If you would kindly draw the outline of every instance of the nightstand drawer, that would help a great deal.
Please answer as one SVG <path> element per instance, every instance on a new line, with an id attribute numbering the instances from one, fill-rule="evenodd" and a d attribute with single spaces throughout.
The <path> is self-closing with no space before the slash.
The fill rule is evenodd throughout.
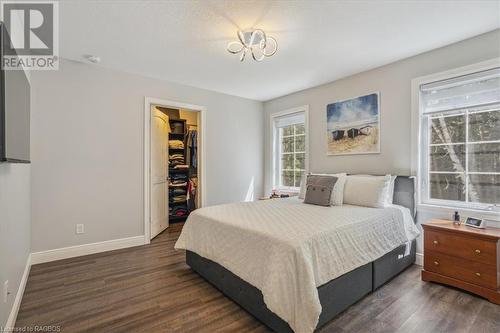
<path id="1" fill-rule="evenodd" d="M 434 272 L 446 276 L 471 283 L 491 289 L 497 289 L 498 285 L 497 280 L 497 272 L 495 266 L 487 265 L 481 263 L 454 257 L 441 253 L 429 251 L 427 247 L 424 256 L 424 269 L 427 271 Z"/>
<path id="2" fill-rule="evenodd" d="M 430 230 L 425 230 L 424 239 L 424 246 L 425 252 L 430 251 L 438 252 L 456 257 L 463 258 L 468 260 L 475 261 L 491 265 L 496 265 L 497 260 L 496 257 L 497 245 L 496 243 L 480 239 L 457 235 L 449 233 Z"/>

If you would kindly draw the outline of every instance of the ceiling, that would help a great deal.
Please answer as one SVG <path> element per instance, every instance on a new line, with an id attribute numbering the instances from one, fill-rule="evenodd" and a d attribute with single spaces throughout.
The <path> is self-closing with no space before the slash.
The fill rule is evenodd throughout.
<path id="1" fill-rule="evenodd" d="M 372 0 L 350 1 L 179 1 L 60 1 L 60 56 L 81 62 L 85 54 L 101 56 L 101 66 L 257 100 L 264 101 L 341 78 L 402 59 L 496 29 L 500 27 L 500 1 L 384 1 Z M 236 39 L 236 30 L 250 27 L 261 28 L 277 39 L 279 46 L 277 54 L 258 63 L 249 58 L 240 64 L 238 55 L 228 54 L 225 44 Z"/>

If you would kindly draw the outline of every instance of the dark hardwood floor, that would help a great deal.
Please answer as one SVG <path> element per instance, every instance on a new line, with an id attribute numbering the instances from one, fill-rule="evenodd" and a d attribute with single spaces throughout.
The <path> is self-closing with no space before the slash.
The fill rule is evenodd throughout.
<path id="1" fill-rule="evenodd" d="M 65 332 L 268 332 L 267 328 L 190 270 L 184 262 L 184 252 L 175 251 L 173 247 L 183 224 L 174 224 L 148 245 L 32 266 L 16 324 L 17 328 L 38 326 L 38 332 L 59 330 Z M 451 288 L 420 281 L 420 267 L 412 266 L 380 289 L 357 303 L 319 331 L 325 332 L 500 332 L 500 307 L 475 296 Z"/>

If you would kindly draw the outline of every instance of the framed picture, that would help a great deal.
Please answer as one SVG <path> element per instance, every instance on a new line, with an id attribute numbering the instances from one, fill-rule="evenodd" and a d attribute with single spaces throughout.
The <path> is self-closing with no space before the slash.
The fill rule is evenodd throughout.
<path id="1" fill-rule="evenodd" d="M 327 155 L 365 154 L 380 153 L 380 95 L 378 92 L 346 100 L 332 103 L 327 105 Z"/>

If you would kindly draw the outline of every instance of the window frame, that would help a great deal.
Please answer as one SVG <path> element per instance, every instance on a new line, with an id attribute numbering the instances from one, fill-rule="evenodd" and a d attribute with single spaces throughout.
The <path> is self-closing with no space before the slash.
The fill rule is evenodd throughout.
<path id="1" fill-rule="evenodd" d="M 423 196 L 422 202 L 425 204 L 434 204 L 460 208 L 472 208 L 481 210 L 485 210 L 493 204 L 474 202 L 470 201 L 470 182 L 469 177 L 475 175 L 500 175 L 500 172 L 490 171 L 492 172 L 474 171 L 470 171 L 469 159 L 470 159 L 469 153 L 472 145 L 491 144 L 499 144 L 500 140 L 474 141 L 469 141 L 469 115 L 490 112 L 500 112 L 500 103 L 496 103 L 489 108 L 483 106 L 484 110 L 478 110 L 477 106 L 460 109 L 450 110 L 450 114 L 447 114 L 442 117 L 447 117 L 460 116 L 464 117 L 464 124 L 465 130 L 463 142 L 445 143 L 440 143 L 432 144 L 430 137 L 432 134 L 428 122 L 439 117 L 428 115 L 426 119 L 422 119 L 426 116 L 420 115 L 422 128 L 426 135 L 422 139 L 421 151 L 423 161 L 421 167 L 422 168 Z M 430 177 L 437 174 L 446 174 L 450 175 L 454 174 L 458 175 L 465 174 L 465 196 L 464 201 L 430 198 Z M 439 146 L 464 146 L 464 168 L 463 172 L 457 171 L 445 171 L 431 170 L 430 149 Z"/>
<path id="2" fill-rule="evenodd" d="M 413 79 L 411 83 L 412 91 L 412 98 L 411 103 L 412 107 L 411 128 L 411 169 L 412 175 L 417 175 L 416 193 L 417 191 L 417 207 L 425 210 L 427 208 L 440 208 L 455 209 L 465 211 L 487 213 L 493 209 L 494 204 L 484 204 L 469 202 L 467 196 L 464 202 L 450 200 L 434 199 L 428 198 L 430 182 L 428 181 L 430 177 L 430 159 L 428 155 L 430 147 L 430 141 L 429 137 L 431 133 L 428 129 L 428 123 L 423 115 L 423 106 L 420 86 L 427 84 L 450 79 L 500 67 L 500 58 L 495 58 L 483 62 Z M 463 143 L 466 147 L 469 139 L 467 134 L 469 130 L 468 125 L 468 120 L 469 111 L 478 107 L 469 107 L 461 110 L 457 109 L 457 114 L 463 114 L 466 122 L 466 137 Z M 468 161 L 468 157 L 466 153 L 465 167 L 464 171 L 470 175 Z M 489 172 L 486 174 L 497 174 L 494 172 Z M 452 172 L 443 172 L 451 174 Z"/>
<path id="3" fill-rule="evenodd" d="M 307 105 L 301 106 L 274 113 L 270 117 L 270 130 L 271 138 L 270 136 L 271 152 L 270 156 L 271 164 L 271 190 L 274 190 L 289 193 L 297 193 L 300 191 L 300 187 L 281 186 L 281 177 L 280 173 L 281 169 L 281 157 L 282 153 L 280 149 L 280 145 L 279 138 L 280 140 L 279 129 L 275 125 L 276 119 L 282 117 L 300 113 L 304 113 L 305 143 L 305 155 L 304 168 L 306 175 L 309 171 L 309 106 Z"/>

